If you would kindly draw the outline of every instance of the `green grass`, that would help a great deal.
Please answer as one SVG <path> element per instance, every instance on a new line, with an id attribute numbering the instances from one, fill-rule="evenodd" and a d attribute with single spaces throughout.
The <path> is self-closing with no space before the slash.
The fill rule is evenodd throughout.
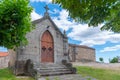
<path id="1" fill-rule="evenodd" d="M 101 69 L 88 67 L 82 66 L 78 66 L 76 67 L 77 69 L 77 73 L 82 75 L 83 76 L 90 76 L 99 80 L 120 80 L 120 69 L 119 71 L 115 70 Z"/>
<path id="2" fill-rule="evenodd" d="M 12 72 L 7 68 L 3 69 L 0 69 L 0 80 L 35 80 L 31 78 L 16 78 L 16 76 L 12 74 Z"/>
<path id="3" fill-rule="evenodd" d="M 88 76 L 90 76 L 99 80 L 120 80 L 120 70 L 116 71 L 118 70 L 114 70 L 102 69 L 94 68 L 82 66 L 78 66 L 76 67 L 77 69 L 77 73 L 83 76 L 83 77 Z M 12 74 L 12 72 L 7 68 L 3 69 L 0 69 L 0 80 L 35 80 L 32 78 L 16 78 L 16 76 Z M 60 80 L 56 78 L 55 80 Z M 87 79 L 90 80 L 92 79 Z"/>

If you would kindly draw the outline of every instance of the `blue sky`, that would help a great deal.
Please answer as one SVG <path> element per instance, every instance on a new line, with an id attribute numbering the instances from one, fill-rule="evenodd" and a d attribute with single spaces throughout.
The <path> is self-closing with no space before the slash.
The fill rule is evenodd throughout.
<path id="1" fill-rule="evenodd" d="M 73 19 L 72 21 L 68 15 L 68 12 L 65 10 L 59 7 L 60 6 L 56 4 L 52 4 L 51 1 L 52 0 L 30 0 L 30 4 L 34 9 L 31 15 L 32 21 L 40 18 L 43 16 L 45 11 L 44 6 L 47 4 L 50 10 L 49 9 L 49 13 L 52 19 L 61 31 L 66 30 L 67 34 L 67 35 L 69 38 L 69 43 L 77 44 L 80 45 L 84 45 L 95 48 L 96 50 L 96 60 L 99 61 L 99 58 L 102 57 L 103 57 L 105 62 L 108 62 L 108 60 L 116 56 L 120 56 L 120 34 L 111 32 L 112 31 L 101 31 L 100 28 L 102 25 L 102 24 L 97 27 L 93 28 L 94 27 L 88 27 L 88 25 L 86 24 L 80 24 L 76 23 Z M 6 51 L 6 49 L 4 48 L 0 48 L 0 51 Z"/>

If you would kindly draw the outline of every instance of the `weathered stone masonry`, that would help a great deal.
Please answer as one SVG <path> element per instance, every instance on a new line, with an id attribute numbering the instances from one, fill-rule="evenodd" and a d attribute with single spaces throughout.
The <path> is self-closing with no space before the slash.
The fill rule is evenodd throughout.
<path id="1" fill-rule="evenodd" d="M 81 45 L 69 44 L 69 55 L 70 61 L 75 62 L 95 62 L 95 49 L 90 47 Z"/>

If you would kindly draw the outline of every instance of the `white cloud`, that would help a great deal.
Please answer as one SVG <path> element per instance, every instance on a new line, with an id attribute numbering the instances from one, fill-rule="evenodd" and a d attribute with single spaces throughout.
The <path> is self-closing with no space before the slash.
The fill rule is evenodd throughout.
<path id="1" fill-rule="evenodd" d="M 101 52 L 114 51 L 120 50 L 120 45 L 114 45 L 116 46 L 108 47 L 107 47 L 100 51 Z"/>
<path id="2" fill-rule="evenodd" d="M 61 12 L 57 9 L 52 10 L 54 11 L 49 11 L 50 14 L 59 14 Z"/>
<path id="3" fill-rule="evenodd" d="M 106 43 L 108 41 L 112 43 L 116 43 L 120 42 L 120 34 L 116 34 L 112 32 L 108 31 L 102 31 L 101 32 L 100 27 L 94 27 L 96 28 L 89 27 L 86 25 L 81 26 L 81 25 L 76 26 L 79 28 L 73 28 L 72 32 L 68 34 L 68 36 L 75 40 L 81 41 L 81 45 L 86 45 L 91 46 L 98 45 L 102 45 Z"/>
<path id="4" fill-rule="evenodd" d="M 73 24 L 75 24 L 70 21 L 68 21 L 68 12 L 65 10 L 61 10 L 63 11 L 59 11 L 59 13 L 60 15 L 56 17 L 54 17 L 52 18 L 55 23 L 60 29 L 68 31 L 66 30 L 68 30 L 73 27 L 72 26 Z M 58 11 L 57 10 L 57 12 L 58 12 Z"/>
<path id="5" fill-rule="evenodd" d="M 34 11 L 32 11 L 31 16 L 32 21 L 36 20 L 42 17 L 42 16 L 38 14 Z"/>
<path id="6" fill-rule="evenodd" d="M 53 1 L 51 0 L 29 0 L 32 2 L 42 2 L 51 3 Z"/>
<path id="7" fill-rule="evenodd" d="M 120 34 L 117 34 L 116 32 L 116 34 L 112 32 L 108 31 L 102 31 L 101 32 L 100 27 L 94 27 L 96 28 L 89 27 L 86 25 L 80 25 L 79 23 L 79 25 L 73 28 L 72 32 L 68 34 L 69 37 L 75 40 L 81 41 L 81 45 L 86 45 L 91 46 L 98 45 L 102 45 L 106 43 L 108 41 L 112 43 L 116 43 L 120 42 L 120 36 L 119 38 Z"/>
<path id="8" fill-rule="evenodd" d="M 120 34 L 111 32 L 109 31 L 101 31 L 100 28 L 102 25 L 99 25 L 99 27 L 93 27 L 95 28 L 91 27 L 87 27 L 89 26 L 86 24 L 77 24 L 74 20 L 72 21 L 69 19 L 68 12 L 65 10 L 60 11 L 56 9 L 54 9 L 53 12 L 49 12 L 52 14 L 58 14 L 59 12 L 59 16 L 55 17 L 52 17 L 52 18 L 55 23 L 60 29 L 68 31 L 70 28 L 71 30 L 72 31 L 68 33 L 68 37 L 74 40 L 80 41 L 81 43 L 79 44 L 84 45 L 91 46 L 98 45 L 102 45 L 106 43 L 107 42 L 115 43 L 119 43 L 120 41 Z M 34 11 L 31 13 L 32 21 L 38 19 L 42 17 L 42 16 L 38 14 Z"/>
<path id="9" fill-rule="evenodd" d="M 93 27 L 95 28 L 91 27 L 87 27 L 89 26 L 86 24 L 78 24 L 73 20 L 74 21 L 69 20 L 68 13 L 66 10 L 61 10 L 63 11 L 59 11 L 59 16 L 55 17 L 52 18 L 55 23 L 60 29 L 68 31 L 70 29 L 72 29 L 70 33 L 68 33 L 68 37 L 74 40 L 81 41 L 81 43 L 79 44 L 84 45 L 91 46 L 98 45 L 102 45 L 109 41 L 109 42 L 113 43 L 117 43 L 120 42 L 120 34 L 111 32 L 109 31 L 101 31 L 100 29 L 102 25 L 99 25 L 99 27 Z"/>

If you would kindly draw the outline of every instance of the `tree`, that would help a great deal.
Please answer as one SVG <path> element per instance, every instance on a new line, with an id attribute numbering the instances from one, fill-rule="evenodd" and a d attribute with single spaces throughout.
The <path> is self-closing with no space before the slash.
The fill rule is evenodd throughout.
<path id="1" fill-rule="evenodd" d="M 118 63 L 118 57 L 114 57 L 113 59 L 108 62 L 112 63 Z"/>
<path id="2" fill-rule="evenodd" d="M 103 62 L 103 58 L 101 56 L 99 59 L 100 62 Z"/>
<path id="3" fill-rule="evenodd" d="M 116 32 L 120 32 L 120 0 L 52 0 L 54 4 L 55 3 L 59 4 L 62 8 L 66 9 L 69 13 L 69 16 L 75 20 L 76 21 L 82 23 L 86 23 L 90 26 L 97 26 L 102 23 L 104 24 L 101 29 L 104 30 L 110 30 Z"/>
<path id="4" fill-rule="evenodd" d="M 29 4 L 29 0 L 0 0 L 0 46 L 3 46 L 9 48 L 7 49 L 12 49 L 12 48 L 20 46 L 21 44 L 25 44 L 27 43 L 26 34 L 28 32 L 32 29 L 31 24 L 31 20 L 30 15 L 32 11 L 32 7 Z"/>

